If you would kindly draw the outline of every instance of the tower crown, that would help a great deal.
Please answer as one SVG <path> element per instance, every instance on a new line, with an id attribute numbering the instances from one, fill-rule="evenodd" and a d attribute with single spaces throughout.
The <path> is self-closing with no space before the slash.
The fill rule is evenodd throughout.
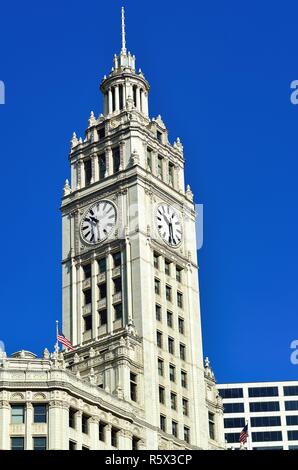
<path id="1" fill-rule="evenodd" d="M 124 110 L 134 108 L 148 117 L 148 98 L 149 84 L 145 78 L 141 70 L 137 73 L 135 67 L 135 56 L 128 52 L 126 46 L 125 17 L 123 6 L 122 8 L 122 46 L 119 55 L 114 55 L 112 70 L 108 76 L 104 76 L 100 86 L 100 89 L 103 94 L 103 113 L 105 116 L 118 113 Z"/>

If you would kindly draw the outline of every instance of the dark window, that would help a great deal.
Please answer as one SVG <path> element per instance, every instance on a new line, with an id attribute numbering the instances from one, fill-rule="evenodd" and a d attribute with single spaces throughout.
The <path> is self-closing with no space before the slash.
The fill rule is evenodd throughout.
<path id="1" fill-rule="evenodd" d="M 155 279 L 154 283 L 155 281 L 154 287 L 155 285 L 155 294 L 160 295 L 160 282 L 156 277 Z"/>
<path id="2" fill-rule="evenodd" d="M 92 315 L 88 315 L 84 316 L 84 331 L 88 331 L 92 329 Z"/>
<path id="3" fill-rule="evenodd" d="M 163 176 L 163 158 L 160 156 L 158 156 L 157 167 L 157 172 L 159 177 L 162 178 Z"/>
<path id="4" fill-rule="evenodd" d="M 170 354 L 174 354 L 174 339 L 170 337 L 168 337 L 168 350 Z"/>
<path id="5" fill-rule="evenodd" d="M 164 404 L 165 402 L 165 391 L 164 387 L 160 386 L 159 387 L 159 403 Z"/>
<path id="6" fill-rule="evenodd" d="M 84 161 L 85 180 L 85 185 L 87 186 L 91 184 L 92 174 L 92 164 L 90 159 Z"/>
<path id="7" fill-rule="evenodd" d="M 190 442 L 190 429 L 188 427 L 184 426 L 184 441 L 188 443 Z"/>
<path id="8" fill-rule="evenodd" d="M 180 359 L 184 361 L 185 361 L 186 355 L 186 348 L 184 344 L 180 343 Z"/>
<path id="9" fill-rule="evenodd" d="M 122 319 L 122 304 L 121 303 L 114 305 L 115 319 L 115 320 L 119 320 Z"/>
<path id="10" fill-rule="evenodd" d="M 184 326 L 184 318 L 183 320 L 180 316 L 178 319 L 178 325 L 179 333 L 184 334 L 185 329 Z"/>
<path id="11" fill-rule="evenodd" d="M 243 428 L 245 425 L 245 418 L 225 418 L 224 421 L 224 427 L 227 428 Z"/>
<path id="12" fill-rule="evenodd" d="M 121 111 L 123 108 L 123 85 L 119 85 L 119 107 Z"/>
<path id="13" fill-rule="evenodd" d="M 24 405 L 12 405 L 11 408 L 11 423 L 14 424 L 23 424 L 25 421 L 25 409 Z"/>
<path id="14" fill-rule="evenodd" d="M 137 375 L 133 373 L 130 373 L 130 392 L 131 400 L 136 402 L 137 400 Z"/>
<path id="15" fill-rule="evenodd" d="M 209 437 L 214 440 L 215 438 L 215 417 L 214 413 L 208 412 L 209 431 Z"/>
<path id="16" fill-rule="evenodd" d="M 264 447 L 260 446 L 258 447 L 253 447 L 252 451 L 253 450 L 257 450 L 258 451 L 262 450 L 271 451 L 283 450 L 283 447 L 281 446 L 268 446 Z M 290 445 L 289 448 L 290 450 Z"/>
<path id="17" fill-rule="evenodd" d="M 176 421 L 172 421 L 172 435 L 175 437 L 179 436 L 178 435 L 178 423 Z"/>
<path id="18" fill-rule="evenodd" d="M 294 440 L 298 440 L 298 430 L 291 430 L 287 432 L 288 436 L 288 440 L 290 441 Z"/>
<path id="19" fill-rule="evenodd" d="M 181 371 L 181 385 L 182 387 L 187 388 L 187 373 L 185 371 Z"/>
<path id="20" fill-rule="evenodd" d="M 169 327 L 173 327 L 173 313 L 169 311 L 167 311 L 167 324 Z"/>
<path id="21" fill-rule="evenodd" d="M 147 149 L 147 169 L 152 170 L 152 150 L 148 148 Z"/>
<path id="22" fill-rule="evenodd" d="M 281 420 L 279 416 L 265 416 L 263 417 L 252 417 L 251 420 L 251 427 L 263 427 L 280 426 L 281 424 Z"/>
<path id="23" fill-rule="evenodd" d="M 103 442 L 105 442 L 105 432 L 106 424 L 102 422 L 100 422 L 99 425 L 99 440 Z"/>
<path id="24" fill-rule="evenodd" d="M 161 376 L 165 375 L 164 374 L 164 361 L 162 359 L 158 359 L 158 374 Z"/>
<path id="25" fill-rule="evenodd" d="M 69 450 L 76 450 L 76 442 L 70 440 L 69 443 Z"/>
<path id="26" fill-rule="evenodd" d="M 157 346 L 160 348 L 162 348 L 162 333 L 159 331 L 158 330 L 156 334 L 157 342 Z"/>
<path id="27" fill-rule="evenodd" d="M 182 279 L 182 272 L 183 272 L 182 268 L 181 268 L 177 266 L 176 267 L 176 278 L 177 282 L 181 283 Z"/>
<path id="28" fill-rule="evenodd" d="M 99 312 L 99 316 L 100 326 L 108 324 L 107 323 L 107 311 L 105 308 L 104 310 L 100 310 Z"/>
<path id="29" fill-rule="evenodd" d="M 161 306 L 157 305 L 156 306 L 156 320 L 161 321 Z"/>
<path id="30" fill-rule="evenodd" d="M 240 433 L 226 433 L 225 435 L 225 439 L 227 443 L 239 443 Z"/>
<path id="31" fill-rule="evenodd" d="M 38 450 L 45 451 L 47 449 L 46 444 L 46 437 L 33 437 L 33 450 Z"/>
<path id="32" fill-rule="evenodd" d="M 155 252 L 153 256 L 154 260 L 154 267 L 155 269 L 159 269 L 159 255 L 156 253 Z"/>
<path id="33" fill-rule="evenodd" d="M 289 426 L 296 425 L 294 426 L 298 425 L 298 417 L 297 415 L 294 415 L 290 416 L 286 416 L 286 422 L 288 426 Z"/>
<path id="34" fill-rule="evenodd" d="M 289 411 L 292 410 L 298 410 L 298 401 L 296 400 L 294 401 L 285 401 L 285 410 Z"/>
<path id="35" fill-rule="evenodd" d="M 244 411 L 244 404 L 242 403 L 224 403 L 224 412 L 227 413 L 243 413 Z"/>
<path id="36" fill-rule="evenodd" d="M 162 415 L 160 415 L 160 429 L 165 432 L 166 430 L 166 417 Z"/>
<path id="37" fill-rule="evenodd" d="M 84 275 L 84 279 L 88 279 L 91 278 L 91 264 L 86 264 L 88 265 L 84 265 L 83 268 Z"/>
<path id="38" fill-rule="evenodd" d="M 87 434 L 88 434 L 89 430 L 88 422 L 89 418 L 87 415 L 83 414 L 82 417 L 82 433 Z"/>
<path id="39" fill-rule="evenodd" d="M 238 398 L 243 398 L 243 389 L 241 388 L 230 388 L 228 389 L 219 389 L 219 393 L 220 395 L 223 399 Z"/>
<path id="40" fill-rule="evenodd" d="M 33 405 L 34 415 L 34 423 L 46 423 L 47 421 L 47 405 L 43 404 L 39 405 L 35 404 Z"/>
<path id="41" fill-rule="evenodd" d="M 106 272 L 106 258 L 102 258 L 98 260 L 98 265 L 99 273 L 101 274 Z"/>
<path id="42" fill-rule="evenodd" d="M 83 451 L 87 451 L 90 450 L 89 447 L 82 445 L 82 449 Z"/>
<path id="43" fill-rule="evenodd" d="M 170 261 L 166 260 L 165 261 L 165 274 L 169 276 L 170 276 L 170 263 L 171 265 Z"/>
<path id="44" fill-rule="evenodd" d="M 11 440 L 11 450 L 24 450 L 24 437 L 12 437 Z"/>
<path id="45" fill-rule="evenodd" d="M 298 386 L 284 386 L 284 395 L 287 396 L 293 396 L 298 395 Z"/>
<path id="46" fill-rule="evenodd" d="M 263 442 L 278 441 L 282 441 L 282 432 L 280 431 L 267 431 L 265 432 L 252 432 L 252 441 L 255 442 Z"/>
<path id="47" fill-rule="evenodd" d="M 112 149 L 113 165 L 113 173 L 117 173 L 119 171 L 120 167 L 120 148 L 118 147 Z"/>
<path id="48" fill-rule="evenodd" d="M 166 285 L 166 297 L 167 301 L 170 301 L 171 303 L 172 299 L 172 288 L 170 286 Z"/>
<path id="49" fill-rule="evenodd" d="M 137 90 L 137 86 L 135 85 L 133 85 L 133 100 L 135 108 L 136 106 L 136 100 Z"/>
<path id="50" fill-rule="evenodd" d="M 119 430 L 116 428 L 112 427 L 111 432 L 111 442 L 112 446 L 117 448 L 118 446 L 118 434 Z"/>
<path id="51" fill-rule="evenodd" d="M 174 184 L 174 165 L 171 163 L 169 163 L 168 170 L 168 180 L 170 185 L 173 186 Z"/>
<path id="52" fill-rule="evenodd" d="M 139 448 L 140 439 L 136 438 L 138 437 L 133 436 L 132 441 L 132 450 L 138 450 Z"/>
<path id="53" fill-rule="evenodd" d="M 264 412 L 275 411 L 279 411 L 279 402 L 252 402 L 248 405 L 250 406 L 250 411 L 253 412 Z"/>
<path id="54" fill-rule="evenodd" d="M 69 414 L 69 427 L 73 428 L 74 430 L 76 426 L 76 410 L 75 410 L 71 408 L 70 407 Z"/>
<path id="55" fill-rule="evenodd" d="M 252 387 L 254 388 L 249 388 L 248 391 L 249 397 L 267 397 L 278 396 L 278 387 Z"/>
<path id="56" fill-rule="evenodd" d="M 121 277 L 119 277 L 113 280 L 114 286 L 114 293 L 116 293 L 121 292 L 122 288 L 122 284 Z"/>
<path id="57" fill-rule="evenodd" d="M 87 305 L 91 303 L 92 293 L 91 294 L 91 289 L 88 289 L 84 291 L 84 305 Z"/>
<path id="58" fill-rule="evenodd" d="M 104 154 L 100 154 L 98 159 L 99 169 L 99 178 L 102 179 L 105 177 L 106 171 L 106 158 Z"/>
<path id="59" fill-rule="evenodd" d="M 176 410 L 177 408 L 177 395 L 175 393 L 171 392 L 170 396 L 171 402 L 171 408 L 172 410 Z"/>
<path id="60" fill-rule="evenodd" d="M 107 288 L 106 283 L 103 283 L 98 286 L 99 292 L 99 298 L 100 300 L 106 298 L 107 292 Z"/>
<path id="61" fill-rule="evenodd" d="M 179 292 L 177 292 L 177 304 L 179 308 L 183 308 L 183 294 Z"/>
<path id="62" fill-rule="evenodd" d="M 175 382 L 175 374 L 176 376 L 175 366 L 171 364 L 169 366 L 169 377 L 170 381 Z"/>
<path id="63" fill-rule="evenodd" d="M 98 136 L 99 140 L 104 138 L 105 136 L 105 127 L 101 127 L 96 131 L 98 132 Z"/>
<path id="64" fill-rule="evenodd" d="M 188 400 L 186 398 L 182 398 L 182 405 L 183 411 L 183 415 L 188 416 L 189 413 L 188 408 Z"/>
<path id="65" fill-rule="evenodd" d="M 156 135 L 158 142 L 162 143 L 162 133 L 161 132 L 157 130 Z"/>
<path id="66" fill-rule="evenodd" d="M 119 267 L 117 266 L 121 266 L 121 252 L 118 252 L 113 254 L 113 264 L 114 268 Z"/>

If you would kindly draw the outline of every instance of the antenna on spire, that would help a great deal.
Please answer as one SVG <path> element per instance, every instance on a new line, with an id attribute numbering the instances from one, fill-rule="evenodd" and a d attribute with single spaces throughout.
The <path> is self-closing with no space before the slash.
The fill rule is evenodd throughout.
<path id="1" fill-rule="evenodd" d="M 124 54 L 126 54 L 126 44 L 125 27 L 125 13 L 124 8 L 123 6 L 121 10 L 122 14 L 122 47 L 121 52 Z"/>

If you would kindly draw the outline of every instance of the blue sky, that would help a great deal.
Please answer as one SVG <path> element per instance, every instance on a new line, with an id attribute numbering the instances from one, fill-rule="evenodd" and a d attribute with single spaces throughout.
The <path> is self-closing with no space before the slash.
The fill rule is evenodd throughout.
<path id="1" fill-rule="evenodd" d="M 169 130 L 171 142 L 179 135 L 184 145 L 186 162 L 186 181 L 191 185 L 197 203 L 204 203 L 204 244 L 199 253 L 202 318 L 205 353 L 211 358 L 218 381 L 279 380 L 296 379 L 298 370 L 290 361 L 290 342 L 298 337 L 298 320 L 297 270 L 298 262 L 297 181 L 298 159 L 298 107 L 290 103 L 290 81 L 298 79 L 297 42 L 298 2 L 221 1 L 151 2 L 145 6 L 139 2 L 130 0 L 125 2 L 127 21 L 127 42 L 150 84 L 150 116 L 161 114 Z M 123 2 L 71 1 L 45 3 L 30 0 L 2 4 L 0 38 L 1 47 L 0 76 L 6 87 L 6 104 L 0 107 L 0 135 L 2 224 L 0 233 L 1 255 L 1 308 L 0 339 L 4 340 L 9 353 L 24 348 L 40 353 L 45 346 L 51 348 L 54 342 L 55 319 L 61 317 L 61 283 L 60 266 L 61 234 L 59 206 L 63 182 L 69 175 L 67 155 L 72 131 L 82 136 L 91 110 L 97 115 L 101 112 L 100 79 L 111 69 L 113 54 L 120 50 L 120 9 Z"/>

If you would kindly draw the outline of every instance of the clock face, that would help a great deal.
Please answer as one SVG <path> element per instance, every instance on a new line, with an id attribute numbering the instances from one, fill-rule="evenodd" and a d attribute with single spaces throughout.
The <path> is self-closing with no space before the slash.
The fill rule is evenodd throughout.
<path id="1" fill-rule="evenodd" d="M 102 200 L 92 205 L 84 215 L 81 224 L 81 234 L 83 239 L 87 242 L 91 244 L 95 244 L 101 242 L 108 237 L 116 223 L 116 208 L 112 203 L 108 201 Z"/>
<path id="2" fill-rule="evenodd" d="M 182 239 L 182 227 L 177 213 L 174 208 L 167 204 L 161 204 L 157 207 L 156 216 L 156 223 L 159 234 L 164 241 L 168 244 L 173 247 L 177 247 L 181 243 Z"/>

